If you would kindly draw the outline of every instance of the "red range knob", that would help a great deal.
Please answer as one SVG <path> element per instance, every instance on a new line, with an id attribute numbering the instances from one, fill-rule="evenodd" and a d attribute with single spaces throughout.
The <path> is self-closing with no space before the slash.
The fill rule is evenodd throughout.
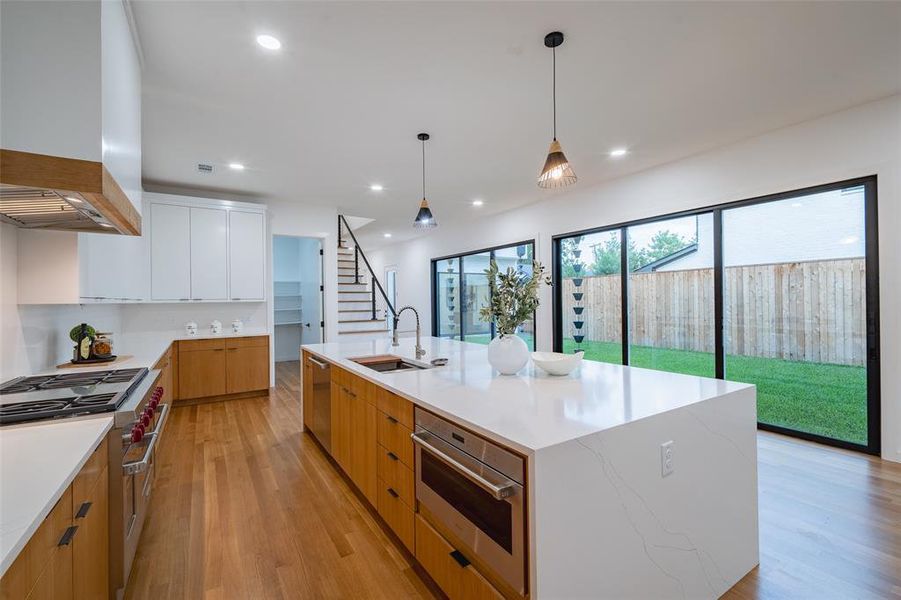
<path id="1" fill-rule="evenodd" d="M 155 409 L 159 404 L 160 403 L 160 399 L 156 398 L 154 398 L 150 400 L 148 404 L 151 409 Z"/>
<path id="2" fill-rule="evenodd" d="M 163 396 L 164 392 L 164 388 L 160 387 L 156 387 L 151 397 L 155 399 L 159 399 Z"/>
<path id="3" fill-rule="evenodd" d="M 135 425 L 131 431 L 131 439 L 132 443 L 136 443 L 141 441 L 143 437 L 144 433 L 143 426 L 139 425 Z"/>

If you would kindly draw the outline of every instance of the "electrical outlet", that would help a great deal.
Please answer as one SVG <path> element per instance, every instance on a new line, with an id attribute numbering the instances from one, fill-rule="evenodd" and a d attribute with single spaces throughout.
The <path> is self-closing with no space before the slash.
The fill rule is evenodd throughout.
<path id="1" fill-rule="evenodd" d="M 665 477 L 673 473 L 674 469 L 674 447 L 673 449 L 674 442 L 671 440 L 660 445 L 661 469 L 661 476 Z"/>

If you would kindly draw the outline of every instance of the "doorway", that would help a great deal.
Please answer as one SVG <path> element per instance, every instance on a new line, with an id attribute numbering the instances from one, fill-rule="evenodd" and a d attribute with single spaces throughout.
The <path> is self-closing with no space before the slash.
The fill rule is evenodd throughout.
<path id="1" fill-rule="evenodd" d="M 322 343 L 324 334 L 322 281 L 323 262 L 322 255 L 322 241 L 317 238 L 275 235 L 273 239 L 273 306 L 274 352 L 275 362 L 299 361 L 299 349 L 302 344 Z"/>

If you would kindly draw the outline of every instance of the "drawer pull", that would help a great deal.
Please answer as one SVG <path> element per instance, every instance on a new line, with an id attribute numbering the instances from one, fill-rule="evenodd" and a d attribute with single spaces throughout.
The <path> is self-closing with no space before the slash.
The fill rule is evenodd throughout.
<path id="1" fill-rule="evenodd" d="M 389 487 L 387 490 L 387 491 L 392 497 L 397 498 L 399 495 L 394 489 Z"/>
<path id="2" fill-rule="evenodd" d="M 399 459 L 399 457 L 394 453 L 390 451 L 387 452 L 387 457 L 393 461 L 398 461 Z"/>
<path id="3" fill-rule="evenodd" d="M 82 518 L 86 517 L 92 505 L 92 502 L 84 502 L 79 509 L 74 518 Z"/>
<path id="4" fill-rule="evenodd" d="M 388 415 L 386 415 L 386 419 L 393 424 L 397 424 L 398 422 L 398 420 L 392 416 Z"/>
<path id="5" fill-rule="evenodd" d="M 351 391 L 346 388 L 342 388 L 346 394 L 347 394 L 350 396 L 355 398 L 357 394 Z"/>
<path id="6" fill-rule="evenodd" d="M 66 530 L 58 543 L 58 546 L 66 546 L 70 544 L 79 526 L 69 526 Z"/>
<path id="7" fill-rule="evenodd" d="M 455 551 L 450 552 L 450 556 L 461 566 L 459 567 L 465 568 L 471 564 L 469 560 L 460 552 L 457 550 L 453 550 Z"/>

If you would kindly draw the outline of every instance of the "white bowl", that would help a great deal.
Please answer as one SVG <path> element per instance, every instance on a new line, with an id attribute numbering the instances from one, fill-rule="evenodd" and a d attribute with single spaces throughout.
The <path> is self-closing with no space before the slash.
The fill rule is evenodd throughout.
<path id="1" fill-rule="evenodd" d="M 551 375 L 567 375 L 580 365 L 585 351 L 579 351 L 573 354 L 567 354 L 551 352 L 533 352 L 531 355 L 532 361 L 541 369 Z"/>

